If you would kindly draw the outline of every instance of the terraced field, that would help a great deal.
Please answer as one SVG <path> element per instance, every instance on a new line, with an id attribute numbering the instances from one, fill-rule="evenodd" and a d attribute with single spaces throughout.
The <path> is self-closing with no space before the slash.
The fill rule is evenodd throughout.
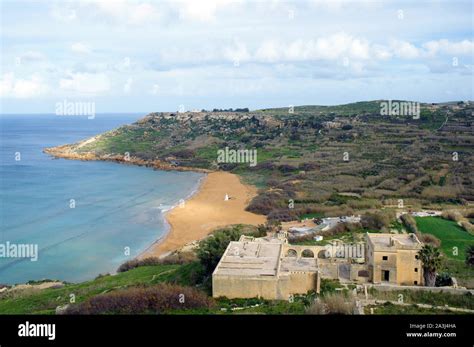
<path id="1" fill-rule="evenodd" d="M 472 104 L 460 102 L 436 105 L 422 104 L 420 119 L 407 116 L 389 116 L 380 114 L 380 100 L 337 106 L 300 106 L 291 110 L 285 108 L 260 110 L 249 112 L 220 112 L 152 113 L 133 124 L 99 135 L 92 141 L 84 141 L 61 148 L 55 154 L 66 152 L 75 159 L 86 158 L 117 160 L 127 155 L 142 164 L 149 163 L 158 168 L 163 168 L 158 163 L 164 163 L 167 168 L 185 168 L 229 171 L 239 175 L 246 181 L 262 189 L 247 208 L 253 212 L 267 215 L 270 220 L 287 221 L 309 213 L 347 215 L 359 211 L 396 206 L 402 198 L 404 206 L 415 209 L 452 207 L 474 200 L 474 152 L 474 120 Z M 252 167 L 247 163 L 217 162 L 217 150 L 227 148 L 257 150 L 257 165 Z M 290 198 L 296 202 L 292 211 L 288 205 Z"/>

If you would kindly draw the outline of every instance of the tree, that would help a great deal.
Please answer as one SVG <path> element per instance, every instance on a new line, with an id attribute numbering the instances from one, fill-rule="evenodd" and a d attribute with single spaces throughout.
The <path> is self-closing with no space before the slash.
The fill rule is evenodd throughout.
<path id="1" fill-rule="evenodd" d="M 206 272 L 209 276 L 212 273 L 219 262 L 226 249 L 228 245 L 231 241 L 238 241 L 243 232 L 233 228 L 234 229 L 230 229 L 220 230 L 216 232 L 209 237 L 200 242 L 198 251 L 197 252 L 198 257 Z"/>
<path id="2" fill-rule="evenodd" d="M 389 227 L 390 223 L 390 218 L 388 215 L 380 213 L 371 213 L 369 212 L 361 216 L 361 223 L 363 227 L 363 228 L 373 230 L 381 230 L 386 228 Z"/>
<path id="3" fill-rule="evenodd" d="M 440 268 L 442 261 L 442 257 L 439 249 L 434 247 L 430 245 L 424 245 L 422 249 L 418 252 L 423 268 L 423 273 L 425 285 L 431 287 L 435 286 L 436 279 L 436 275 L 438 268 Z"/>
<path id="4" fill-rule="evenodd" d="M 467 248 L 466 253 L 466 264 L 472 266 L 474 266 L 474 245 L 471 245 Z"/>

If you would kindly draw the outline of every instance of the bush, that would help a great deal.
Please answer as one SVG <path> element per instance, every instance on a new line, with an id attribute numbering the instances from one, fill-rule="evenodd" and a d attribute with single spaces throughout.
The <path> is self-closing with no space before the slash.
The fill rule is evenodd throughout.
<path id="1" fill-rule="evenodd" d="M 246 209 L 247 211 L 252 212 L 258 214 L 268 215 L 271 211 L 288 205 L 288 200 L 294 197 L 294 194 L 286 192 L 276 191 L 266 192 L 255 197 L 252 200 Z"/>
<path id="2" fill-rule="evenodd" d="M 237 228 L 227 229 L 219 230 L 215 232 L 205 239 L 200 242 L 199 247 L 197 251 L 197 255 L 207 274 L 210 275 L 214 270 L 221 258 L 230 242 L 233 241 L 238 241 L 243 232 Z"/>
<path id="3" fill-rule="evenodd" d="M 449 220 L 451 220 L 457 222 L 461 221 L 463 218 L 462 214 L 458 211 L 454 210 L 449 210 L 447 211 L 443 211 L 442 215 L 441 213 L 442 218 Z"/>
<path id="4" fill-rule="evenodd" d="M 306 313 L 311 314 L 323 314 L 346 315 L 350 315 L 354 314 L 355 306 L 356 308 L 354 297 L 348 297 L 341 293 L 334 293 L 322 297 L 317 300 L 307 309 Z"/>
<path id="5" fill-rule="evenodd" d="M 382 230 L 388 228 L 390 225 L 390 217 L 386 214 L 374 212 L 374 213 L 369 212 L 361 216 L 361 224 L 365 229 L 376 230 Z"/>
<path id="6" fill-rule="evenodd" d="M 332 228 L 328 230 L 324 231 L 322 231 L 318 234 L 325 236 L 335 236 L 342 233 L 351 232 L 361 228 L 361 224 L 357 223 L 350 223 L 344 222 L 346 223 L 339 223 Z"/>
<path id="7" fill-rule="evenodd" d="M 427 233 L 420 234 L 422 233 L 417 233 L 416 235 L 420 242 L 430 245 L 434 247 L 439 248 L 441 244 L 441 241 L 435 236 L 431 234 L 425 234 Z"/>
<path id="8" fill-rule="evenodd" d="M 418 231 L 417 225 L 415 220 L 412 215 L 408 214 L 402 214 L 400 218 L 403 224 L 407 230 L 408 231 L 412 233 L 417 233 Z"/>
<path id="9" fill-rule="evenodd" d="M 465 220 L 459 223 L 461 226 L 463 228 L 469 233 L 474 235 L 474 225 L 469 222 Z"/>
<path id="10" fill-rule="evenodd" d="M 115 291 L 110 293 L 95 296 L 82 303 L 68 307 L 65 313 L 77 315 L 94 314 L 137 314 L 166 313 L 175 310 L 184 310 L 200 308 L 211 308 L 214 302 L 204 294 L 198 290 L 193 288 L 167 284 L 160 284 L 152 287 L 138 287 Z"/>
<path id="11" fill-rule="evenodd" d="M 299 169 L 296 167 L 291 165 L 285 164 L 283 164 L 278 166 L 278 170 L 283 173 L 287 173 L 296 171 Z"/>
<path id="12" fill-rule="evenodd" d="M 439 273 L 436 278 L 435 286 L 437 287 L 450 286 L 453 284 L 451 276 L 449 273 L 443 272 L 444 273 Z"/>
<path id="13" fill-rule="evenodd" d="M 149 257 L 142 259 L 134 259 L 127 261 L 119 266 L 116 272 L 125 272 L 138 267 L 144 266 L 165 265 L 169 265 L 176 264 L 181 265 L 190 263 L 196 260 L 196 256 L 190 252 L 180 252 L 171 254 L 163 258 L 153 257 Z"/>
<path id="14" fill-rule="evenodd" d="M 138 267 L 143 266 L 150 266 L 157 265 L 161 264 L 161 260 L 159 258 L 155 257 L 147 257 L 149 258 L 139 259 L 134 259 L 124 262 L 126 263 L 121 264 L 117 270 L 117 272 L 125 272 Z"/>

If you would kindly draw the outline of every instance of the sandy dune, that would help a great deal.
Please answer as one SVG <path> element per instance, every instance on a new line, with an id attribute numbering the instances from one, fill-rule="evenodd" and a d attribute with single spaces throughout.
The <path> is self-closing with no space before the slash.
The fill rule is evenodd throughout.
<path id="1" fill-rule="evenodd" d="M 166 218 L 172 228 L 165 239 L 155 243 L 139 257 L 159 256 L 179 248 L 195 240 L 202 239 L 214 229 L 225 225 L 241 223 L 257 225 L 265 223 L 267 217 L 246 212 L 245 208 L 252 197 L 256 196 L 256 188 L 242 184 L 238 176 L 225 172 L 214 172 L 207 175 L 204 179 L 198 192 L 190 199 L 185 202 L 184 207 L 177 207 L 167 213 Z M 224 201 L 226 193 L 230 200 Z"/>

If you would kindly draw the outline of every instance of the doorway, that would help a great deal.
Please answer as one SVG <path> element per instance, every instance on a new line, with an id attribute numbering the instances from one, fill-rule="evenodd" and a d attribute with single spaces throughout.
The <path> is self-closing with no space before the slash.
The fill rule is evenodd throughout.
<path id="1" fill-rule="evenodd" d="M 390 278 L 390 271 L 388 270 L 382 270 L 382 281 L 388 282 Z"/>

